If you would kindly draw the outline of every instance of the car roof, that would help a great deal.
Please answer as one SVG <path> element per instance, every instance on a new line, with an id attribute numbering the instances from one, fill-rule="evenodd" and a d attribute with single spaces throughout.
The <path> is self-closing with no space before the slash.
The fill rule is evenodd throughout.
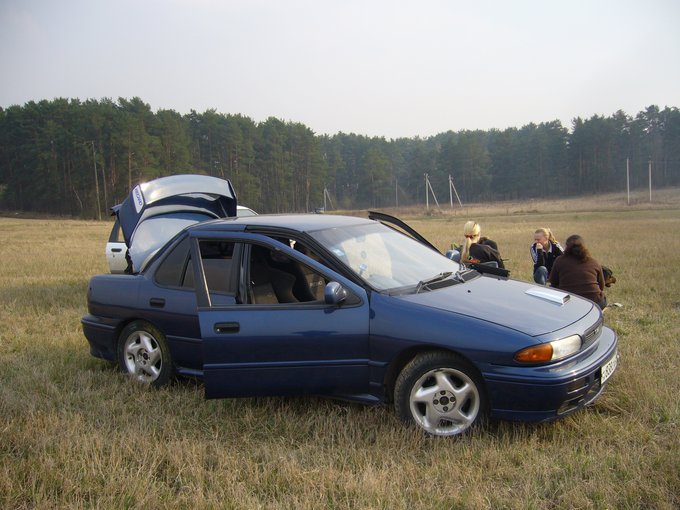
<path id="1" fill-rule="evenodd" d="M 188 231 L 237 231 L 244 230 L 249 227 L 262 227 L 283 228 L 303 232 L 311 232 L 324 229 L 346 227 L 365 224 L 372 224 L 377 222 L 365 218 L 325 214 L 265 214 L 256 216 L 240 217 L 233 217 L 204 222 L 189 227 Z"/>

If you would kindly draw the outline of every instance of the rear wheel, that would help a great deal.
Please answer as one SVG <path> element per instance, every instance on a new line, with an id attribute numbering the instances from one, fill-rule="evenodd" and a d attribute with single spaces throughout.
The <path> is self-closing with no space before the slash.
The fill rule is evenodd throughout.
<path id="1" fill-rule="evenodd" d="M 482 419 L 487 411 L 483 385 L 475 369 L 466 361 L 457 355 L 439 351 L 418 355 L 406 365 L 398 377 L 395 385 L 394 398 L 396 411 L 403 421 L 414 423 L 430 434 L 440 436 L 458 435 L 468 430 Z"/>
<path id="2" fill-rule="evenodd" d="M 164 385 L 169 381 L 173 371 L 172 362 L 164 335 L 152 325 L 144 321 L 134 321 L 124 328 L 119 338 L 118 349 L 118 360 L 121 369 L 137 381 L 159 387 Z"/>

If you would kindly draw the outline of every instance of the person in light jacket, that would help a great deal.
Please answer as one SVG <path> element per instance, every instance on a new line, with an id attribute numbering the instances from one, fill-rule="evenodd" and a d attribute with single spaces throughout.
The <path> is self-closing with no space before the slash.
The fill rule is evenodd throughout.
<path id="1" fill-rule="evenodd" d="M 541 285 L 545 285 L 551 270 L 556 259 L 565 253 L 562 247 L 557 241 L 549 228 L 538 228 L 534 234 L 534 242 L 530 247 L 530 252 L 534 265 L 533 277 L 535 282 Z"/>

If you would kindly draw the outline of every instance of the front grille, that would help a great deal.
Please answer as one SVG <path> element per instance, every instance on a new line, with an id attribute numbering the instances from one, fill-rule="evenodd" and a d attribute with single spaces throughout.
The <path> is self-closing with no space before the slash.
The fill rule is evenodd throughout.
<path id="1" fill-rule="evenodd" d="M 586 347 L 594 342 L 602 333 L 603 322 L 601 318 L 594 326 L 585 333 L 584 338 L 584 343 L 583 347 Z"/>

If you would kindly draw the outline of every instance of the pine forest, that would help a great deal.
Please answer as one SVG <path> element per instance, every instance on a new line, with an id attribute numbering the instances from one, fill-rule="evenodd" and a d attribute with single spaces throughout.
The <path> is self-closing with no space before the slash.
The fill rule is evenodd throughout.
<path id="1" fill-rule="evenodd" d="M 141 98 L 96 100 L 56 99 L 0 108 L 0 209 L 90 218 L 106 217 L 110 207 L 122 201 L 134 184 L 159 177 L 184 173 L 197 173 L 231 179 L 241 203 L 260 212 L 305 212 L 323 206 L 326 197 L 334 209 L 382 208 L 426 203 L 426 173 L 433 190 L 448 203 L 450 178 L 463 203 L 573 196 L 626 190 L 627 166 L 631 189 L 646 187 L 651 173 L 653 187 L 680 186 L 680 111 L 675 107 L 650 106 L 632 117 L 620 110 L 608 117 L 575 118 L 568 128 L 556 120 L 501 130 L 444 132 L 431 137 L 389 139 L 351 134 L 318 135 L 304 124 L 271 118 L 259 123 L 245 116 L 208 111 L 183 115 L 173 110 L 153 110 Z"/>

